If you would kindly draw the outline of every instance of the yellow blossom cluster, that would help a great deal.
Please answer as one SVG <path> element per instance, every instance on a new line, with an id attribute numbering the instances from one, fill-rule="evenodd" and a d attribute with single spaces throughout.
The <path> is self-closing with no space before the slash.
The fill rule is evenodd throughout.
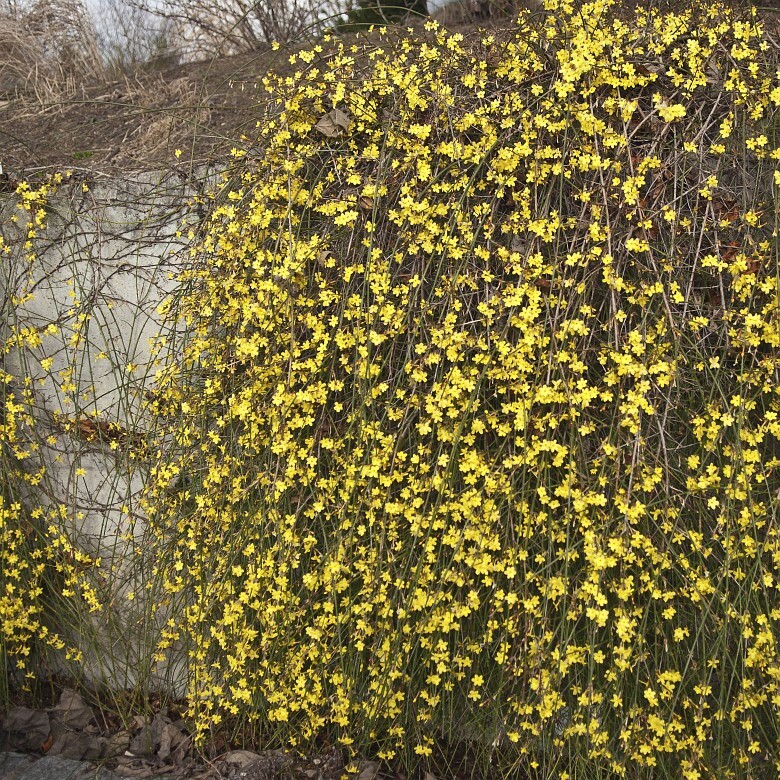
<path id="1" fill-rule="evenodd" d="M 187 653 L 190 713 L 199 742 L 221 726 L 303 749 L 322 740 L 408 764 L 429 761 L 439 742 L 470 738 L 500 770 L 536 777 L 770 777 L 780 769 L 778 619 L 780 415 L 780 277 L 777 260 L 779 58 L 755 16 L 697 2 L 681 12 L 618 13 L 611 4 L 546 1 L 545 15 L 520 14 L 513 28 L 465 39 L 433 24 L 410 36 L 384 34 L 353 44 L 331 39 L 290 57 L 294 75 L 265 77 L 263 115 L 209 199 L 209 217 L 191 234 L 191 262 L 165 312 L 185 333 L 159 374 L 147 408 L 159 418 L 161 458 L 151 466 L 142 503 L 150 529 L 143 547 L 168 616 L 154 660 Z"/>
<path id="2" fill-rule="evenodd" d="M 622 776 L 744 777 L 777 768 L 780 689 L 777 504 L 780 420 L 777 236 L 772 200 L 779 88 L 770 48 L 755 17 L 739 19 L 720 6 L 693 6 L 680 14 L 641 11 L 629 21 L 601 2 L 574 6 L 550 0 L 541 23 L 522 12 L 514 29 L 466 40 L 436 27 L 385 46 L 335 44 L 292 56 L 294 76 L 266 78 L 267 112 L 213 197 L 212 214 L 194 240 L 184 291 L 170 312 L 190 326 L 181 361 L 160 374 L 158 408 L 176 445 L 154 471 L 146 497 L 167 593 L 182 605 L 158 651 L 183 643 L 191 658 L 190 704 L 200 738 L 225 718 L 304 746 L 324 734 L 388 760 L 402 749 L 425 761 L 437 738 L 468 734 L 492 746 L 492 758 L 546 777 L 563 755 L 571 777 L 596 769 Z"/>

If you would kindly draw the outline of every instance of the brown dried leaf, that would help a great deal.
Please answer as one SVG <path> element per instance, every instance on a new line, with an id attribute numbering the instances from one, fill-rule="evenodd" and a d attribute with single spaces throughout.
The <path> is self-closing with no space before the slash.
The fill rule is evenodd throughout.
<path id="1" fill-rule="evenodd" d="M 83 418 L 76 421 L 76 431 L 78 436 L 87 442 L 91 442 L 96 438 L 98 430 L 97 426 L 94 420 L 87 418 Z"/>
<path id="2" fill-rule="evenodd" d="M 68 729 L 75 730 L 81 730 L 94 719 L 94 713 L 91 707 L 87 706 L 82 698 L 77 692 L 66 689 L 62 693 L 58 704 L 50 710 L 53 720 Z"/>
<path id="3" fill-rule="evenodd" d="M 34 710 L 23 707 L 14 707 L 9 710 L 2 723 L 2 730 L 9 733 L 9 742 L 12 747 L 19 750 L 38 750 L 45 744 L 50 735 L 50 726 L 48 714 L 41 710 Z"/>
<path id="4" fill-rule="evenodd" d="M 164 761 L 170 757 L 187 738 L 184 734 L 171 723 L 167 723 L 162 728 L 160 736 L 160 745 L 157 751 L 158 758 Z"/>
<path id="5" fill-rule="evenodd" d="M 641 66 L 649 73 L 661 73 L 665 71 L 665 67 L 662 62 L 646 62 Z"/>
<path id="6" fill-rule="evenodd" d="M 143 728 L 152 721 L 148 716 L 134 715 L 133 718 L 133 722 L 131 728 L 133 732 L 137 731 Z"/>
<path id="7" fill-rule="evenodd" d="M 93 760 L 100 757 L 102 750 L 100 739 L 94 735 L 64 730 L 53 742 L 47 754 L 77 761 L 84 760 Z"/>
<path id="8" fill-rule="evenodd" d="M 160 769 L 151 763 L 145 762 L 140 762 L 140 765 L 135 765 L 131 766 L 121 765 L 112 770 L 116 774 L 121 776 L 139 778 L 148 778 L 160 773 Z"/>
<path id="9" fill-rule="evenodd" d="M 721 75 L 718 66 L 718 58 L 716 55 L 712 55 L 708 61 L 704 69 L 706 79 L 708 84 L 713 84 L 719 82 L 721 79 Z"/>
<path id="10" fill-rule="evenodd" d="M 734 259 L 741 249 L 741 244 L 735 240 L 722 245 L 720 255 L 721 260 L 728 263 Z"/>
<path id="11" fill-rule="evenodd" d="M 315 128 L 322 134 L 330 138 L 336 137 L 347 131 L 351 123 L 351 121 L 347 114 L 336 108 L 327 113 L 316 123 Z"/>
<path id="12" fill-rule="evenodd" d="M 115 734 L 101 739 L 101 744 L 102 748 L 101 753 L 101 758 L 112 758 L 123 755 L 128 748 L 130 743 L 131 737 L 130 733 L 126 731 L 120 731 Z"/>
<path id="13" fill-rule="evenodd" d="M 331 259 L 335 257 L 331 251 L 327 250 L 323 250 L 318 253 L 317 260 L 318 264 L 323 267 L 331 267 L 332 265 Z"/>
<path id="14" fill-rule="evenodd" d="M 524 255 L 528 252 L 529 243 L 526 237 L 516 234 L 511 236 L 510 245 L 510 251 L 519 253 Z"/>
<path id="15" fill-rule="evenodd" d="M 192 746 L 192 738 L 188 736 L 184 736 L 172 750 L 170 756 L 170 761 L 176 765 L 180 765 L 191 752 Z"/>
<path id="16" fill-rule="evenodd" d="M 358 773 L 355 777 L 355 780 L 375 780 L 378 776 L 380 766 L 378 762 L 372 761 L 364 761 L 359 764 Z"/>
<path id="17" fill-rule="evenodd" d="M 222 756 L 221 761 L 228 764 L 233 764 L 242 767 L 254 762 L 260 758 L 259 754 L 255 752 L 246 750 L 232 750 Z"/>
<path id="18" fill-rule="evenodd" d="M 170 719 L 158 712 L 151 721 L 143 724 L 141 729 L 130 742 L 128 751 L 135 756 L 151 756 L 156 755 L 160 760 L 165 761 L 186 741 L 185 752 L 189 747 L 189 739 L 183 732 L 171 723 Z"/>
<path id="19" fill-rule="evenodd" d="M 716 213 L 718 220 L 727 224 L 731 224 L 739 219 L 740 215 L 740 211 L 739 204 L 735 200 L 727 198 L 713 199 L 713 207 Z"/>

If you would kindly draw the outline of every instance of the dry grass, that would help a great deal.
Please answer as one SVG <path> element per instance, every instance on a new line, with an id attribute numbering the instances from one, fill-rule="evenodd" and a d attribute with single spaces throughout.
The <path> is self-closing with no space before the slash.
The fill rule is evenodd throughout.
<path id="1" fill-rule="evenodd" d="M 10 97 L 25 96 L 43 105 L 77 95 L 83 82 L 103 76 L 103 65 L 96 34 L 90 18 L 84 6 L 77 0 L 39 0 L 23 10 L 0 12 L 0 94 Z"/>

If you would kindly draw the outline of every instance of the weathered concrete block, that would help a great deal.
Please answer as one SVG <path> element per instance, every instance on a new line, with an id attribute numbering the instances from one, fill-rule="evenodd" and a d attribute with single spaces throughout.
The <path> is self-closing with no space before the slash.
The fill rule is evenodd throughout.
<path id="1" fill-rule="evenodd" d="M 186 181 L 170 172 L 136 174 L 83 187 L 77 182 L 64 183 L 47 204 L 47 227 L 25 248 L 25 213 L 16 208 L 16 194 L 0 196 L 2 235 L 13 251 L 5 255 L 0 277 L 0 336 L 5 342 L 14 329 L 34 328 L 40 335 L 40 344 L 30 343 L 5 355 L 3 369 L 14 377 L 11 388 L 20 400 L 23 387 L 32 388 L 35 429 L 24 432 L 34 445 L 27 457 L 32 470 L 45 466 L 45 477 L 27 498 L 33 504 L 51 511 L 64 507 L 62 528 L 84 551 L 103 559 L 104 596 L 111 606 L 110 615 L 95 618 L 91 636 L 69 638 L 84 647 L 87 675 L 125 687 L 148 662 L 148 636 L 140 637 L 137 628 L 153 605 L 143 603 L 145 572 L 135 553 L 145 525 L 135 501 L 144 483 L 144 464 L 133 455 L 150 421 L 144 419 L 141 401 L 153 382 L 158 367 L 151 343 L 162 327 L 158 306 L 175 287 L 174 273 L 187 261 L 185 224 L 193 223 L 186 204 L 214 174 L 202 169 Z M 126 596 L 139 594 L 134 604 Z"/>

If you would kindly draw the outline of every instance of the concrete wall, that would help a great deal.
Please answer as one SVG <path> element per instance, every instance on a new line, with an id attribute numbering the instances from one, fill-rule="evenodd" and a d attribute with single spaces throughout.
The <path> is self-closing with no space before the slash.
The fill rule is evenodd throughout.
<path id="1" fill-rule="evenodd" d="M 114 606 L 81 629 L 83 636 L 74 638 L 84 647 L 87 676 L 110 680 L 120 688 L 133 683 L 148 658 L 150 604 L 126 598 L 130 591 L 143 594 L 144 567 L 133 561 L 132 549 L 145 530 L 135 502 L 144 480 L 144 465 L 133 458 L 133 446 L 149 421 L 143 419 L 139 402 L 152 383 L 156 369 L 150 342 L 160 329 L 159 304 L 174 287 L 172 276 L 186 259 L 185 237 L 176 237 L 186 214 L 189 225 L 197 218 L 185 208 L 188 200 L 206 185 L 207 171 L 188 178 L 172 173 L 146 173 L 98 183 L 66 182 L 48 204 L 47 228 L 33 242 L 33 260 L 20 232 L 24 219 L 13 193 L 0 196 L 0 230 L 13 251 L 4 257 L 0 277 L 0 335 L 4 343 L 13 328 L 57 326 L 53 334 L 42 333 L 40 346 L 29 346 L 6 354 L 3 369 L 15 377 L 11 386 L 19 398 L 26 381 L 32 388 L 36 429 L 25 432 L 40 447 L 25 459 L 27 469 L 45 465 L 45 477 L 27 500 L 48 509 L 64 507 L 63 529 L 83 550 L 103 558 L 104 597 Z"/>

